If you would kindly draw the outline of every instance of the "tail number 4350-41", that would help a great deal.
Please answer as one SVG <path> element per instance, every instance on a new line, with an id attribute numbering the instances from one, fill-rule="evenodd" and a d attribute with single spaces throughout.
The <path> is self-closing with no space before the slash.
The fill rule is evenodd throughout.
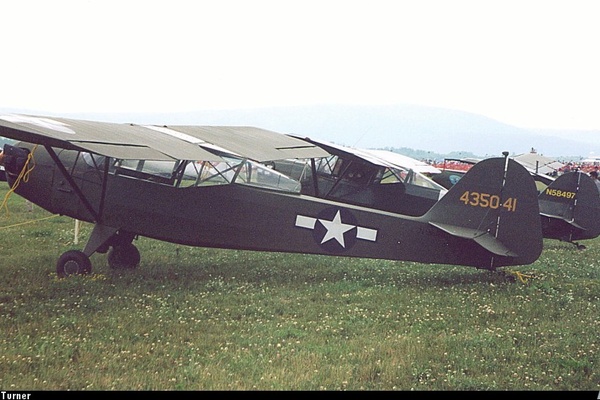
<path id="1" fill-rule="evenodd" d="M 507 198 L 502 204 L 500 196 L 486 193 L 474 192 L 469 191 L 465 191 L 459 199 L 466 205 L 477 207 L 496 209 L 502 207 L 511 212 L 515 212 L 517 204 L 517 198 L 511 197 Z"/>

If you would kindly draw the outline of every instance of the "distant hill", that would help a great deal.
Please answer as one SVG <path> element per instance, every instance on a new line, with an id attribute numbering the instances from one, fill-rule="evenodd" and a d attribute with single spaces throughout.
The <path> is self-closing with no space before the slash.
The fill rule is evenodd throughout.
<path id="1" fill-rule="evenodd" d="M 499 155 L 506 150 L 512 155 L 527 153 L 534 147 L 540 154 L 557 158 L 587 157 L 591 153 L 600 155 L 600 141 L 594 141 L 599 137 L 600 131 L 551 131 L 524 129 L 509 125 L 484 116 L 456 110 L 412 105 L 382 106 L 316 105 L 312 106 L 280 107 L 225 110 L 209 110 L 173 113 L 139 113 L 107 114 L 95 113 L 61 114 L 65 117 L 110 121 L 153 124 L 226 125 L 250 125 L 285 133 L 290 133 L 334 142 L 343 145 L 368 148 L 408 148 L 437 154 L 468 153 L 482 157 Z"/>

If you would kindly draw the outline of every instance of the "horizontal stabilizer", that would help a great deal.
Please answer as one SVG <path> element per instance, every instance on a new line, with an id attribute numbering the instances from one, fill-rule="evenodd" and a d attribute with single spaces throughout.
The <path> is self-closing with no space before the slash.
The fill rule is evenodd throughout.
<path id="1" fill-rule="evenodd" d="M 550 214 L 540 212 L 540 215 L 546 217 L 555 219 L 559 220 L 563 220 L 563 221 L 576 228 L 584 231 L 589 229 L 580 225 L 574 220 L 565 220 L 562 217 Z"/>
<path id="2" fill-rule="evenodd" d="M 501 256 L 518 257 L 518 255 L 505 246 L 502 242 L 488 232 L 477 229 L 474 229 L 461 226 L 451 225 L 429 221 L 430 224 L 454 236 L 473 240 L 490 252 Z"/>

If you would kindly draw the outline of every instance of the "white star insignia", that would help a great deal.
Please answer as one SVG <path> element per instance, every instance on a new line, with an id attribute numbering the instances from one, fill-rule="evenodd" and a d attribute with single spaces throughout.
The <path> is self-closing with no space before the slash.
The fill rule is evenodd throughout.
<path id="1" fill-rule="evenodd" d="M 327 231 L 322 240 L 321 243 L 322 244 L 330 240 L 335 239 L 341 246 L 345 248 L 344 233 L 356 227 L 355 225 L 345 224 L 341 221 L 340 211 L 338 210 L 333 220 L 331 221 L 320 219 L 319 220 L 327 230 Z"/>

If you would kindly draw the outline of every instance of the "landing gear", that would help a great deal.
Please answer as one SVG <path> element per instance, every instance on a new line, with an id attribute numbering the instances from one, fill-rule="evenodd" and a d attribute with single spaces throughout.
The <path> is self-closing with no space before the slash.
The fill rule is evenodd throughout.
<path id="1" fill-rule="evenodd" d="M 84 252 L 77 250 L 71 250 L 62 254 L 58 260 L 57 265 L 57 273 L 60 278 L 74 275 L 85 275 L 90 273 L 92 268 L 91 262 L 88 256 Z"/>
<path id="2" fill-rule="evenodd" d="M 133 269 L 137 267 L 140 261 L 140 255 L 139 251 L 136 246 L 131 243 L 126 243 L 114 246 L 109 250 L 108 255 L 108 262 L 110 267 L 114 269 Z"/>
<path id="3" fill-rule="evenodd" d="M 71 250 L 64 253 L 59 259 L 57 263 L 57 273 L 60 278 L 78 274 L 82 275 L 91 273 L 92 268 L 90 256 L 95 253 L 104 253 L 108 252 L 108 262 L 110 267 L 114 269 L 133 269 L 138 266 L 141 258 L 139 251 L 132 243 L 136 235 L 133 233 L 120 230 L 100 224 L 96 224 L 85 248 L 83 251 L 75 250 Z"/>

